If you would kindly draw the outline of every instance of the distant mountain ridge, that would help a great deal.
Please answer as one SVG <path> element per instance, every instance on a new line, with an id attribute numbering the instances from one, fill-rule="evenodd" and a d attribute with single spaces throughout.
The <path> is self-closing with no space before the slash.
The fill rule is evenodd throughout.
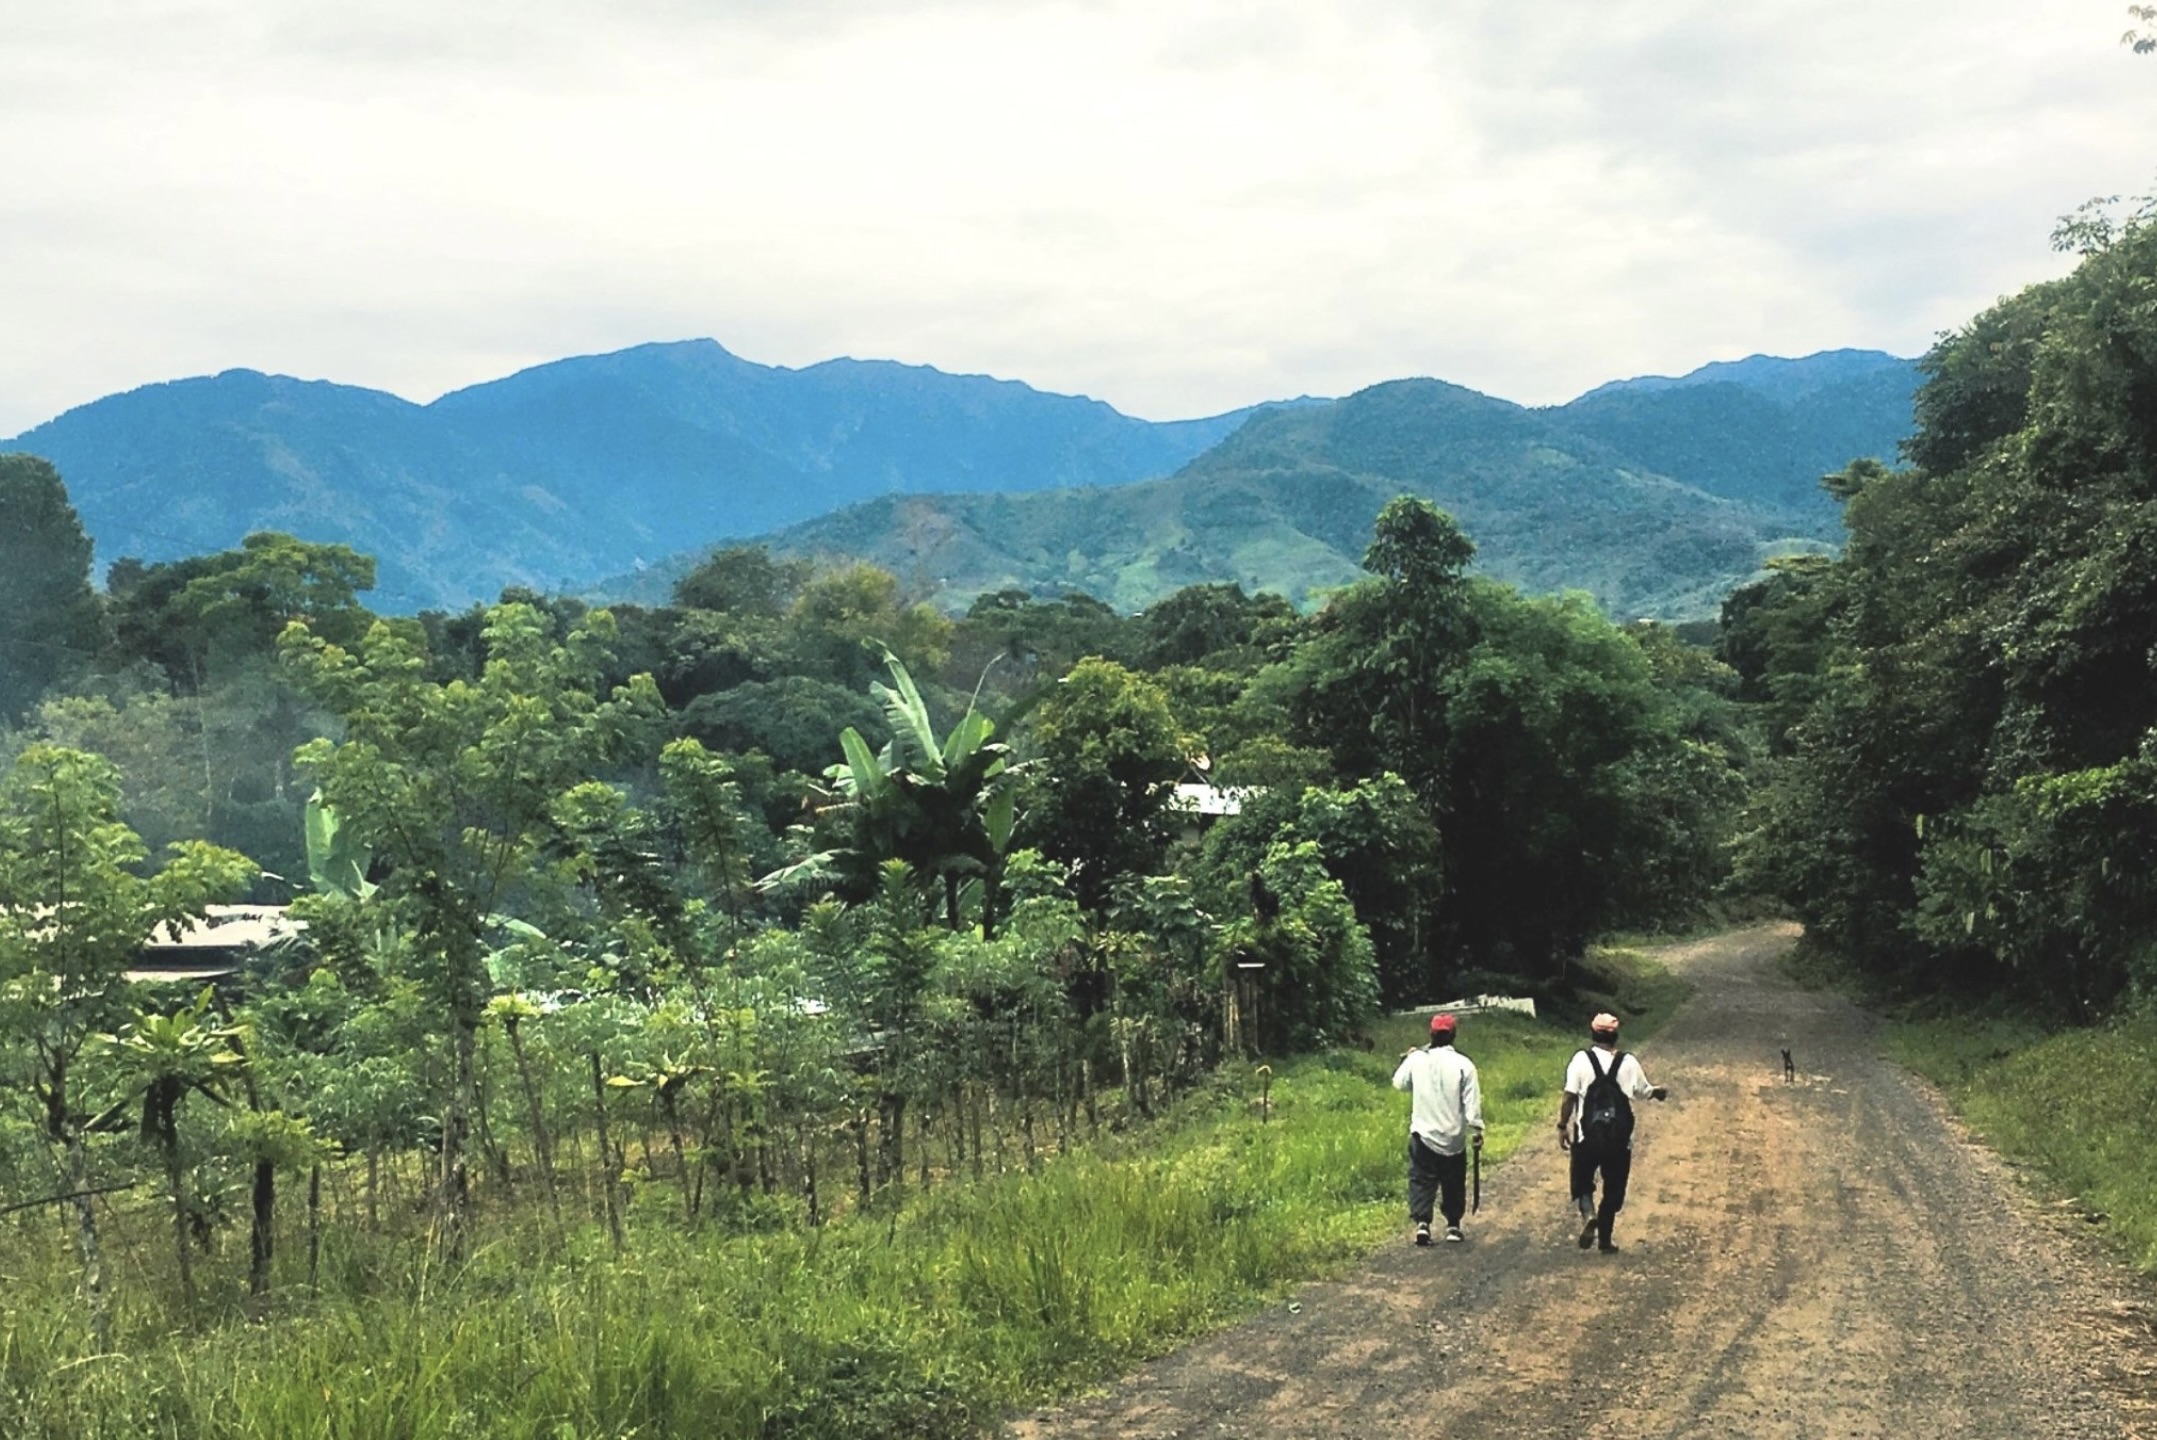
<path id="1" fill-rule="evenodd" d="M 1195 580 L 1231 579 L 1305 598 L 1352 578 L 1378 504 L 1406 489 L 1452 508 L 1482 548 L 1481 568 L 1534 589 L 1587 588 L 1617 614 L 1699 614 L 1776 550 L 1835 544 L 1840 520 L 1816 479 L 1862 454 L 1890 458 L 1909 427 L 1914 363 L 1866 350 L 1716 363 L 1682 376 L 1613 381 L 1564 406 L 1530 409 L 1436 380 L 1391 381 L 1340 401 L 1284 401 L 1197 420 L 1157 423 L 1015 382 L 880 361 L 835 360 L 798 369 L 758 365 L 703 339 L 546 363 L 418 405 L 380 391 L 238 371 L 144 387 L 82 406 L 5 443 L 58 464 L 105 562 L 127 553 L 154 560 L 228 547 L 255 528 L 350 544 L 379 558 L 381 608 L 457 607 L 514 585 L 663 599 L 670 580 L 712 544 L 769 534 L 781 548 L 874 559 L 953 604 L 987 588 L 1086 589 L 1130 609 Z"/>
<path id="2" fill-rule="evenodd" d="M 1478 570 L 1531 591 L 1587 590 L 1614 616 L 1702 617 L 1773 554 L 1830 548 L 1840 537 L 1839 515 L 1817 491 L 1817 475 L 1864 454 L 1890 458 L 1909 424 L 1909 411 L 1867 433 L 1854 421 L 1823 437 L 1804 428 L 1804 400 L 1786 407 L 1732 382 L 1602 392 L 1567 406 L 1531 409 L 1432 379 L 1378 384 L 1335 403 L 1259 415 L 1171 478 L 1111 489 L 1026 494 L 879 498 L 774 534 L 774 548 L 803 555 L 861 555 L 954 600 L 992 589 L 1083 590 L 1132 610 L 1196 580 L 1227 580 L 1282 591 L 1301 604 L 1356 578 L 1378 509 L 1396 493 L 1422 494 L 1453 514 L 1478 546 Z M 1792 451 L 1754 456 L 1750 471 L 1726 436 L 1773 436 Z M 1788 496 L 1787 471 L 1813 464 L 1807 495 Z M 1641 449 L 1661 450 L 1674 464 L 1643 465 Z M 1707 485 L 1673 477 L 1670 470 L 1691 471 Z"/>
<path id="3" fill-rule="evenodd" d="M 1551 412 L 1573 431 L 1602 441 L 1656 472 L 1724 498 L 1764 503 L 1826 522 L 1836 520 L 1835 506 L 1818 485 L 1819 477 L 1862 455 L 1893 460 L 1896 445 L 1911 432 L 1913 395 L 1920 378 L 1914 363 L 1874 351 L 1838 350 L 1790 361 L 1757 355 L 1741 361 L 1711 363 L 1678 378 L 1646 377 L 1606 384 Z"/>
<path id="4" fill-rule="evenodd" d="M 237 370 L 105 396 L 0 444 L 47 457 L 60 469 L 104 562 L 127 553 L 154 561 L 232 546 L 250 530 L 272 528 L 350 544 L 379 558 L 379 602 L 393 610 L 462 605 L 510 586 L 574 587 L 697 544 L 770 530 L 882 493 L 1115 484 L 1170 472 L 1234 429 L 1251 411 L 1170 423 L 1140 421 L 1096 400 L 1040 392 L 1022 383 L 879 361 L 834 360 L 797 370 L 757 365 L 702 339 L 551 362 L 420 405 L 377 391 Z"/>
<path id="5" fill-rule="evenodd" d="M 1680 376 L 1641 376 L 1608 382 L 1581 395 L 1580 400 L 1626 391 L 1648 392 L 1730 383 L 1787 404 L 1829 388 L 1890 374 L 1915 379 L 1915 362 L 1876 350 L 1840 348 L 1791 359 L 1757 354 L 1735 361 L 1712 361 Z"/>

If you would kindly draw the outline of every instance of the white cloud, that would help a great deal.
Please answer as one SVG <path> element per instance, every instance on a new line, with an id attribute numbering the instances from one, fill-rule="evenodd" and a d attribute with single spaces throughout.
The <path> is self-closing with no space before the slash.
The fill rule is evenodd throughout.
<path id="1" fill-rule="evenodd" d="M 73 0 L 0 16 L 0 435 L 118 387 L 241 365 L 379 386 L 417 399 L 563 354 L 707 333 L 752 359 L 796 365 L 846 353 L 997 373 L 1163 418 L 1426 372 L 1522 400 L 1557 400 L 1618 374 L 1681 370 L 1713 358 L 1854 344 L 1913 351 L 1997 296 L 2062 268 L 2045 246 L 2051 219 L 2092 193 L 2143 188 L 2152 177 L 2157 67 L 2116 47 L 2123 11 L 2108 0 L 1974 0 L 1944 8 L 1850 0 L 1545 0 L 1345 0 L 1341 3 L 742 0 L 738 3 L 419 0 Z"/>

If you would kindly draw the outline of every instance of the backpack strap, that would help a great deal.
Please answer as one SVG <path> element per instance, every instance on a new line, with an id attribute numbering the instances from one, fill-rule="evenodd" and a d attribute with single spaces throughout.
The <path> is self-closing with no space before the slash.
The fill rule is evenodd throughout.
<path id="1" fill-rule="evenodd" d="M 1606 1072 L 1597 1061 L 1595 1047 L 1589 1047 L 1582 1052 L 1589 1064 L 1595 1081 L 1600 1081 L 1615 1073 L 1615 1062 L 1610 1072 Z"/>

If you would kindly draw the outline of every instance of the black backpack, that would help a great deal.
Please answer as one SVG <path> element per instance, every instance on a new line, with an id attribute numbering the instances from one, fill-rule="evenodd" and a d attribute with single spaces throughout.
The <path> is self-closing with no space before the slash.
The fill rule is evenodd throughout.
<path id="1" fill-rule="evenodd" d="M 1591 1154 L 1615 1155 L 1629 1148 L 1635 1118 L 1630 1101 L 1618 1082 L 1617 1075 L 1624 1056 L 1615 1052 L 1607 1072 L 1598 1062 L 1596 1050 L 1584 1050 L 1594 1076 L 1581 1100 L 1581 1142 Z"/>

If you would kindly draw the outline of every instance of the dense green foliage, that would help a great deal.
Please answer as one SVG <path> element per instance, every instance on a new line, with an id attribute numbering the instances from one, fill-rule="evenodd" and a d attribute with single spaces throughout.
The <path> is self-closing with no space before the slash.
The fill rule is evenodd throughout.
<path id="1" fill-rule="evenodd" d="M 89 582 L 91 547 L 56 469 L 32 456 L 0 454 L 0 724 L 15 720 L 59 677 L 80 670 L 98 647 L 100 615 Z"/>
<path id="2" fill-rule="evenodd" d="M 1308 616 L 1279 597 L 1208 583 L 1133 617 L 1090 599 L 995 592 L 949 619 L 879 568 L 723 550 L 683 579 L 673 605 L 607 611 L 526 590 L 466 611 L 381 620 L 364 607 L 373 565 L 346 548 L 260 533 L 230 552 L 115 567 L 74 667 L 27 696 L 0 818 L 1 1196 L 35 1269 L 33 1311 L 0 1307 L 10 1432 L 68 1434 L 66 1413 L 206 1435 L 288 1424 L 304 1401 L 352 1433 L 430 1433 L 484 1407 L 539 1432 L 615 1404 L 654 1434 L 736 1413 L 740 1433 L 830 1433 L 831 1395 L 861 1393 L 860 1433 L 951 1429 L 1155 1345 L 1356 1244 L 1394 1184 L 1396 1122 L 1329 1131 L 1282 1171 L 1239 1138 L 1157 1172 L 1072 1157 L 1034 1192 L 1018 1180 L 1099 1136 L 1183 1108 L 1248 1063 L 1366 1039 L 1393 1006 L 1493 979 L 1559 995 L 1588 936 L 1609 924 L 1685 920 L 1709 898 L 1743 747 L 1724 669 L 1657 626 L 1616 628 L 1580 597 L 1534 601 L 1465 574 L 1474 546 L 1428 501 L 1384 506 L 1360 581 Z M 290 904 L 306 931 L 178 988 L 133 973 L 153 932 L 241 894 Z M 60 617 L 84 613 L 89 555 L 76 546 L 53 592 Z M 599 1330 L 626 1340 L 582 1369 L 550 1350 Z M 69 1364 L 115 1346 L 153 1360 L 148 1369 Z M 1053 1252 L 1013 1251 L 1011 1229 L 1055 1231 Z M 1092 1219 L 1044 1223 L 1086 1194 Z"/>
<path id="3" fill-rule="evenodd" d="M 2157 512 L 2157 226 L 2148 207 L 2122 218 L 2085 209 L 2060 234 L 2085 257 L 2072 275 L 2006 299 L 1927 355 L 1907 469 L 1860 463 L 1828 480 L 1845 505 L 1850 542 L 1839 560 L 1786 569 L 1731 598 L 1723 652 L 1769 711 L 1783 757 L 1757 805 L 1743 854 L 1749 875 L 1787 898 L 1815 937 L 1877 972 L 1897 972 L 1967 992 L 2004 984 L 2043 998 L 2061 1013 L 2089 1017 L 2126 990 L 2157 985 L 2157 893 L 2150 881 L 2157 853 Z"/>

